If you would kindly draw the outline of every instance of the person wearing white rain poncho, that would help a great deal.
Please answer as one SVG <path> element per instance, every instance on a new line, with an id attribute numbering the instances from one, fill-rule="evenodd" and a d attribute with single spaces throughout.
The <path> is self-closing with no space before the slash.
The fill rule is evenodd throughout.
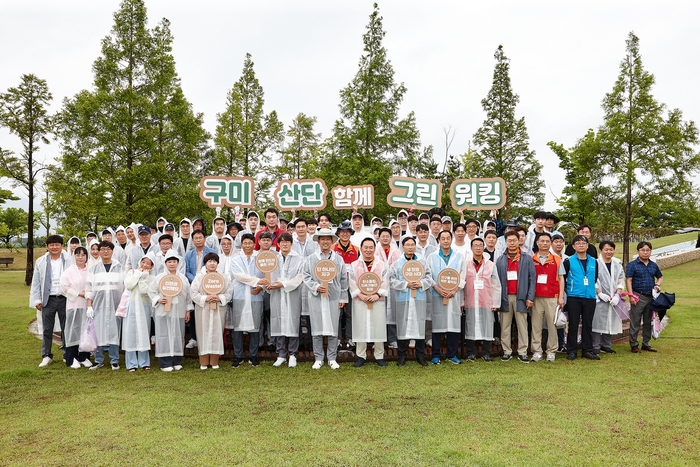
<path id="1" fill-rule="evenodd" d="M 441 231 L 438 236 L 438 240 L 440 247 L 436 252 L 430 254 L 426 261 L 431 271 L 433 281 L 432 300 L 432 364 L 440 364 L 440 348 L 442 334 L 446 333 L 447 343 L 446 360 L 459 365 L 461 361 L 456 355 L 458 348 L 461 330 L 461 308 L 463 304 L 463 291 L 466 283 L 465 279 L 466 269 L 464 256 L 452 248 L 452 233 L 448 231 Z M 447 267 L 457 272 L 459 279 L 458 288 L 450 290 L 443 289 L 438 283 L 438 277 L 441 271 Z M 444 304 L 444 299 L 447 299 L 447 304 Z"/>
<path id="2" fill-rule="evenodd" d="M 301 295 L 304 288 L 302 284 L 302 270 L 305 258 L 292 250 L 293 236 L 288 233 L 283 233 L 277 239 L 280 250 L 278 257 L 278 266 L 271 274 L 271 283 L 266 289 L 270 296 L 270 327 L 271 335 L 275 340 L 278 357 L 273 366 L 280 367 L 289 358 L 289 367 L 293 369 L 296 365 L 296 357 L 299 345 L 299 332 L 302 301 Z"/>
<path id="3" fill-rule="evenodd" d="M 348 278 L 343 258 L 331 250 L 332 246 L 338 239 L 329 228 L 320 228 L 312 238 L 319 244 L 319 251 L 307 257 L 304 264 L 303 273 L 304 282 L 309 294 L 308 300 L 312 332 L 312 339 L 315 362 L 311 368 L 317 370 L 323 366 L 324 352 L 323 344 L 324 336 L 328 336 L 327 350 L 326 354 L 329 366 L 334 370 L 341 368 L 336 360 L 338 344 L 338 333 L 340 313 L 340 306 L 347 301 Z M 337 272 L 333 280 L 326 286 L 315 277 L 315 265 L 322 260 L 329 260 L 334 263 Z"/>
<path id="4" fill-rule="evenodd" d="M 482 359 L 487 362 L 492 362 L 491 353 L 491 345 L 494 338 L 494 312 L 500 308 L 501 294 L 501 285 L 495 264 L 484 256 L 484 240 L 478 237 L 471 240 L 471 257 L 466 263 L 465 286 L 465 305 L 466 325 L 465 336 L 467 343 L 467 361 L 474 361 L 476 357 L 475 341 L 483 340 L 481 352 Z"/>
<path id="5" fill-rule="evenodd" d="M 219 256 L 215 253 L 208 253 L 203 257 L 204 269 L 196 275 L 191 285 L 191 297 L 195 307 L 195 318 L 198 331 L 198 346 L 200 365 L 200 370 L 205 370 L 210 366 L 214 369 L 219 369 L 219 357 L 225 353 L 223 335 L 227 305 L 231 299 L 233 288 L 233 283 L 229 275 L 222 275 L 224 283 L 220 294 L 210 294 L 203 289 L 202 285 L 209 274 L 216 273 L 219 262 Z"/>
<path id="6" fill-rule="evenodd" d="M 126 366 L 129 372 L 134 372 L 137 368 L 150 369 L 150 333 L 152 309 L 148 292 L 149 288 L 155 277 L 154 270 L 155 257 L 152 251 L 142 257 L 137 268 L 128 271 L 124 280 L 128 302 L 126 306 L 126 315 L 122 321 L 122 348 L 125 352 Z"/>
<path id="7" fill-rule="evenodd" d="M 102 263 L 99 254 L 99 241 L 93 238 L 88 245 L 88 249 L 89 255 L 87 265 L 88 270 L 97 264 Z"/>
<path id="8" fill-rule="evenodd" d="M 88 271 L 86 265 L 88 253 L 84 247 L 79 246 L 71 253 L 74 263 L 61 274 L 60 281 L 61 294 L 66 297 L 66 316 L 64 328 L 65 352 L 66 365 L 77 370 L 82 365 L 90 368 L 89 352 L 79 352 L 79 346 L 81 333 L 86 321 L 86 309 L 85 288 Z"/>
<path id="9" fill-rule="evenodd" d="M 395 296 L 395 301 L 399 357 L 397 363 L 398 367 L 405 365 L 407 347 L 410 340 L 415 340 L 416 358 L 420 365 L 427 366 L 424 355 L 425 351 L 425 326 L 427 310 L 427 298 L 434 283 L 431 273 L 430 264 L 423 258 L 415 255 L 415 240 L 409 236 L 403 239 L 404 254 L 390 267 L 390 280 L 391 288 Z M 423 266 L 425 274 L 420 281 L 407 281 L 403 274 L 404 265 L 411 260 L 416 260 Z M 416 296 L 412 297 L 412 290 L 416 291 Z"/>
<path id="10" fill-rule="evenodd" d="M 257 254 L 254 250 L 255 246 L 255 237 L 249 233 L 244 233 L 241 238 L 242 253 L 233 259 L 231 269 L 234 280 L 232 303 L 233 313 L 233 335 L 234 357 L 233 368 L 238 368 L 244 359 L 243 342 L 243 333 L 248 331 L 249 341 L 249 363 L 255 367 L 259 366 L 258 355 L 259 332 L 262 320 L 263 308 L 263 287 L 269 285 L 262 272 L 258 270 L 254 260 Z"/>
<path id="11" fill-rule="evenodd" d="M 384 343 L 387 339 L 386 318 L 386 298 L 389 293 L 389 266 L 383 262 L 374 259 L 376 244 L 373 238 L 365 237 L 360 244 L 361 257 L 349 265 L 349 284 L 350 294 L 353 300 L 353 308 L 354 318 L 352 323 L 353 329 L 353 338 L 356 345 L 356 354 L 358 358 L 353 367 L 362 367 L 366 361 L 366 350 L 368 341 L 374 343 L 374 356 L 376 364 L 382 367 L 386 366 L 384 359 Z M 380 278 L 379 290 L 371 294 L 366 294 L 358 287 L 358 281 L 362 275 L 369 272 L 376 274 Z"/>
<path id="12" fill-rule="evenodd" d="M 109 354 L 112 370 L 119 370 L 119 351 L 121 318 L 117 317 L 115 313 L 119 305 L 124 288 L 125 267 L 112 258 L 114 245 L 106 240 L 99 243 L 99 252 L 101 261 L 89 269 L 86 282 L 85 295 L 87 299 L 87 318 L 94 318 L 95 331 L 97 336 L 98 346 L 94 359 L 96 363 L 90 369 L 98 369 L 103 366 L 105 349 Z"/>
<path id="13" fill-rule="evenodd" d="M 349 284 L 352 301 L 354 318 L 352 322 L 352 336 L 357 345 L 356 352 L 358 358 L 354 366 L 358 368 L 365 364 L 367 356 L 367 342 L 374 342 L 374 359 L 378 366 L 386 366 L 384 359 L 384 342 L 386 342 L 386 298 L 389 294 L 389 266 L 381 261 L 376 261 L 374 256 L 376 244 L 373 238 L 365 237 L 360 243 L 360 257 L 349 265 L 350 273 Z M 379 276 L 380 281 L 379 288 L 375 293 L 368 295 L 361 291 L 356 282 L 367 272 L 371 272 Z"/>
<path id="14" fill-rule="evenodd" d="M 184 347 L 185 323 L 189 321 L 193 307 L 190 297 L 190 286 L 186 276 L 178 272 L 178 265 L 181 259 L 174 250 L 170 250 L 165 259 L 166 272 L 157 275 L 149 287 L 148 292 L 152 307 L 155 326 L 155 355 L 159 360 L 159 366 L 162 371 L 168 372 L 182 369 L 182 363 Z M 165 311 L 166 297 L 162 295 L 159 286 L 160 280 L 167 275 L 176 275 L 182 283 L 182 290 L 175 296 L 170 298 L 170 311 Z"/>
<path id="15" fill-rule="evenodd" d="M 611 354 L 617 353 L 612 349 L 612 336 L 622 333 L 622 322 L 615 308 L 621 299 L 619 294 L 624 291 L 625 281 L 625 271 L 620 260 L 614 257 L 615 245 L 612 241 L 604 241 L 599 244 L 600 256 L 597 260 L 598 264 L 598 280 L 597 285 L 598 298 L 592 323 L 593 343 L 593 350 L 597 353 L 601 352 Z"/>

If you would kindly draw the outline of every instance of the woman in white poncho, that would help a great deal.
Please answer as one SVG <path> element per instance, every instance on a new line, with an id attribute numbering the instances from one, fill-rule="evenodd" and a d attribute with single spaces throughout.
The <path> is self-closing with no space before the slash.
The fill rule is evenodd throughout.
<path id="1" fill-rule="evenodd" d="M 625 283 L 625 271 L 620 260 L 614 257 L 615 245 L 612 241 L 602 241 L 599 246 L 601 254 L 597 260 L 598 264 L 598 280 L 596 286 L 598 294 L 595 312 L 592 323 L 593 343 L 594 352 L 616 353 L 612 348 L 612 336 L 622 333 L 622 322 L 615 308 L 621 299 L 619 294 L 624 291 Z"/>
<path id="2" fill-rule="evenodd" d="M 86 310 L 85 287 L 88 271 L 86 266 L 88 255 L 87 249 L 79 245 L 71 255 L 75 263 L 63 272 L 60 279 L 60 291 L 66 298 L 66 319 L 64 328 L 65 350 L 66 365 L 74 369 L 80 368 L 81 364 L 86 367 L 90 367 L 89 352 L 79 352 L 78 348 L 80 341 L 81 333 L 86 321 Z"/>
<path id="3" fill-rule="evenodd" d="M 155 263 L 155 256 L 153 252 L 149 252 L 140 259 L 138 268 L 129 270 L 126 274 L 124 282 L 128 298 L 127 311 L 122 323 L 122 348 L 125 352 L 126 366 L 129 372 L 134 372 L 138 368 L 150 370 L 150 346 L 151 305 L 148 293 L 149 288 L 155 277 L 153 268 Z"/>
<path id="4" fill-rule="evenodd" d="M 186 276 L 178 272 L 178 265 L 181 259 L 172 248 L 165 256 L 166 272 L 157 275 L 149 287 L 148 293 L 153 309 L 156 342 L 155 349 L 155 355 L 159 360 L 159 366 L 162 371 L 168 372 L 181 370 L 184 348 L 185 323 L 189 321 L 193 307 L 190 297 L 190 286 Z M 182 290 L 175 296 L 171 298 L 171 306 L 170 311 L 165 311 L 166 297 L 162 295 L 159 289 L 159 281 L 167 275 L 176 275 L 182 283 Z"/>
<path id="5" fill-rule="evenodd" d="M 198 346 L 200 365 L 200 369 L 205 370 L 210 366 L 214 369 L 219 369 L 219 357 L 224 354 L 224 348 L 223 335 L 227 305 L 231 299 L 233 288 L 233 284 L 229 275 L 221 274 L 225 282 L 220 294 L 210 294 L 203 290 L 202 285 L 208 274 L 216 273 L 219 265 L 219 255 L 215 253 L 207 253 L 203 258 L 204 267 L 195 277 L 191 285 L 191 296 L 195 309 L 195 323 L 198 334 Z M 212 308 L 211 303 L 214 303 L 216 307 Z"/>

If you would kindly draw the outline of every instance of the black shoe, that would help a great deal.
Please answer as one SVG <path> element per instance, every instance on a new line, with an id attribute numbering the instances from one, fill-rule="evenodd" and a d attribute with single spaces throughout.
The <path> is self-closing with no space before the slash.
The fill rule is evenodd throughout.
<path id="1" fill-rule="evenodd" d="M 512 354 L 508 353 L 509 354 L 504 354 L 501 358 L 501 360 L 505 362 L 509 361 L 512 357 Z"/>
<path id="2" fill-rule="evenodd" d="M 420 365 L 425 367 L 429 365 L 428 364 L 423 356 L 419 356 L 418 358 L 417 356 L 417 361 Z"/>
<path id="3" fill-rule="evenodd" d="M 406 357 L 404 355 L 400 355 L 397 362 L 397 366 L 404 366 L 405 364 Z"/>
<path id="4" fill-rule="evenodd" d="M 467 356 L 466 359 L 467 362 L 474 362 L 476 358 L 476 355 L 471 354 Z"/>
<path id="5" fill-rule="evenodd" d="M 376 360 L 376 364 L 381 367 L 386 367 L 387 365 L 387 363 L 382 359 L 378 359 L 380 360 Z"/>
<path id="6" fill-rule="evenodd" d="M 582 357 L 591 360 L 600 360 L 600 357 L 596 354 L 592 352 L 587 352 L 583 353 Z"/>
<path id="7" fill-rule="evenodd" d="M 259 361 L 257 356 L 253 356 L 255 357 L 250 357 L 248 362 L 251 366 L 256 367 L 260 366 L 259 365 Z"/>
<path id="8" fill-rule="evenodd" d="M 358 358 L 358 360 L 354 363 L 353 367 L 358 368 L 362 366 L 366 363 L 366 359 L 364 358 Z"/>
<path id="9" fill-rule="evenodd" d="M 242 362 L 242 359 L 235 358 L 233 362 L 231 366 L 233 367 L 231 368 L 239 368 Z"/>
<path id="10" fill-rule="evenodd" d="M 600 351 L 607 354 L 616 354 L 616 351 L 609 347 L 602 347 L 601 346 Z"/>
<path id="11" fill-rule="evenodd" d="M 523 363 L 528 363 L 530 362 L 527 356 L 525 355 L 518 355 L 518 360 Z"/>
<path id="12" fill-rule="evenodd" d="M 569 354 L 568 352 L 567 359 L 570 360 L 575 360 L 577 358 L 577 354 L 574 352 L 570 352 Z"/>
<path id="13" fill-rule="evenodd" d="M 493 362 L 492 357 L 489 355 L 482 355 L 482 359 L 486 362 L 490 363 Z"/>

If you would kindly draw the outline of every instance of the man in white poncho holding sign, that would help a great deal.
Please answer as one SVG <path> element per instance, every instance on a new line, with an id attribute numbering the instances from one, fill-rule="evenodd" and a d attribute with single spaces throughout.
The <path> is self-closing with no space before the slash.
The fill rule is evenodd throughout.
<path id="1" fill-rule="evenodd" d="M 386 298 L 389 292 L 389 267 L 385 262 L 375 261 L 375 250 L 376 244 L 373 238 L 367 237 L 361 240 L 360 247 L 361 257 L 350 265 L 349 287 L 351 296 L 353 300 L 353 308 L 352 334 L 356 347 L 357 360 L 353 367 L 362 367 L 366 361 L 366 350 L 368 342 L 374 342 L 374 354 L 375 362 L 382 367 L 387 365 L 384 359 L 384 343 L 387 339 L 386 316 Z"/>
<path id="2" fill-rule="evenodd" d="M 614 257 L 615 245 L 612 241 L 604 241 L 599 244 L 600 255 L 597 259 L 598 263 L 597 302 L 592 324 L 593 342 L 593 350 L 597 353 L 601 352 L 611 354 L 617 353 L 612 349 L 612 335 L 622 334 L 622 321 L 615 308 L 621 300 L 620 293 L 624 291 L 625 283 L 625 271 L 620 260 Z"/>
<path id="3" fill-rule="evenodd" d="M 338 344 L 338 332 L 340 313 L 339 307 L 347 300 L 348 278 L 343 259 L 330 248 L 338 239 L 329 228 L 320 228 L 313 238 L 318 244 L 320 250 L 306 258 L 303 271 L 303 279 L 309 293 L 308 302 L 309 306 L 315 362 L 311 368 L 318 370 L 323 364 L 324 358 L 323 337 L 328 336 L 327 357 L 329 366 L 333 369 L 340 369 L 339 365 L 336 360 Z"/>

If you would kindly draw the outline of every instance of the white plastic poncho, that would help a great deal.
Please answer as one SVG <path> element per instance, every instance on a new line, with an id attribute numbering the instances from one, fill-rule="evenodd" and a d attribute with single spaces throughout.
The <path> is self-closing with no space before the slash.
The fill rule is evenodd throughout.
<path id="1" fill-rule="evenodd" d="M 79 345 L 81 332 L 85 323 L 86 317 L 86 299 L 78 295 L 85 290 L 88 272 L 87 267 L 79 269 L 75 264 L 63 271 L 60 280 L 60 286 L 61 294 L 66 297 L 66 318 L 64 331 L 65 346 L 72 346 Z"/>
<path id="2" fill-rule="evenodd" d="M 377 244 L 375 252 L 375 259 L 384 263 L 390 268 L 402 255 L 401 251 L 395 246 L 395 242 L 392 240 L 388 254 L 384 250 L 381 244 Z M 392 325 L 397 323 L 396 316 L 396 299 L 395 292 L 391 289 L 386 305 L 386 323 Z"/>
<path id="3" fill-rule="evenodd" d="M 340 316 L 339 303 L 347 303 L 348 280 L 344 260 L 336 253 L 331 251 L 329 259 L 336 264 L 337 273 L 333 281 L 328 284 L 328 292 L 326 296 L 316 291 L 321 284 L 315 276 L 314 271 L 316 265 L 323 257 L 321 251 L 319 251 L 305 259 L 303 271 L 303 280 L 309 294 L 309 309 L 312 332 L 312 336 L 337 336 Z"/>
<path id="4" fill-rule="evenodd" d="M 124 280 L 125 288 L 130 293 L 129 301 L 127 305 L 127 313 L 122 321 L 122 349 L 125 351 L 149 351 L 151 346 L 150 343 L 150 334 L 152 309 L 148 293 L 150 286 L 155 279 L 155 275 L 153 270 L 141 272 L 137 269 L 132 269 L 127 272 Z M 147 258 L 154 262 L 154 254 L 150 252 L 143 258 Z"/>
<path id="5" fill-rule="evenodd" d="M 283 284 L 282 288 L 269 291 L 270 297 L 270 336 L 298 337 L 300 321 L 302 300 L 301 296 L 304 289 L 302 272 L 305 258 L 291 250 L 285 259 L 282 254 L 278 254 L 278 266 L 271 274 L 271 283 L 279 281 Z"/>
<path id="6" fill-rule="evenodd" d="M 191 298 L 194 303 L 196 327 L 197 331 L 197 340 L 199 355 L 223 355 L 225 350 L 223 339 L 226 312 L 233 293 L 233 282 L 228 275 L 222 274 L 225 280 L 225 284 L 222 293 L 218 294 L 219 301 L 214 309 L 211 308 L 210 303 L 205 301 L 209 294 L 202 289 L 203 278 L 206 277 L 207 272 L 204 270 L 196 275 L 191 285 Z"/>
<path id="7" fill-rule="evenodd" d="M 357 284 L 357 278 L 366 272 L 370 272 L 363 258 L 361 257 L 349 265 L 349 288 L 351 297 L 353 301 L 352 312 L 353 316 L 352 325 L 352 336 L 354 342 L 387 342 L 386 313 L 386 304 L 389 293 L 389 266 L 385 263 L 375 260 L 372 265 L 372 272 L 378 275 L 381 280 L 380 288 L 377 292 L 381 298 L 372 304 L 372 309 L 368 308 L 367 304 L 357 298 L 361 292 Z"/>
<path id="8" fill-rule="evenodd" d="M 460 281 L 456 294 L 448 300 L 448 305 L 443 304 L 443 298 L 434 288 L 432 291 L 432 329 L 434 333 L 454 332 L 461 333 L 461 307 L 463 304 L 463 291 L 466 283 L 465 279 L 466 269 L 464 256 L 453 248 L 447 264 L 446 264 L 438 249 L 426 259 L 431 271 L 433 282 L 437 284 L 437 279 L 440 272 L 445 268 L 449 268 L 453 269 L 459 273 Z"/>
<path id="9" fill-rule="evenodd" d="M 302 245 L 298 240 L 295 233 L 294 241 L 292 245 L 292 250 L 299 254 L 304 259 L 318 251 L 318 243 L 312 240 L 311 236 L 307 235 L 306 242 Z M 305 287 L 301 287 L 300 289 L 302 303 L 301 314 L 303 316 L 309 316 L 308 301 L 308 289 Z"/>
<path id="10" fill-rule="evenodd" d="M 108 273 L 102 261 L 98 263 L 88 270 L 85 292 L 86 299 L 92 299 L 92 307 L 95 313 L 94 324 L 99 346 L 120 345 L 120 338 L 121 318 L 116 317 L 115 312 L 120 302 L 124 287 L 124 281 L 125 273 L 123 265 L 113 260 Z"/>
<path id="11" fill-rule="evenodd" d="M 233 311 L 233 327 L 235 331 L 242 331 L 255 332 L 259 331 L 262 320 L 263 304 L 263 291 L 254 296 L 250 291 L 257 286 L 259 281 L 264 275 L 255 264 L 255 258 L 258 252 L 254 252 L 249 259 L 243 253 L 232 260 L 232 273 L 234 278 L 232 303 Z"/>
<path id="12" fill-rule="evenodd" d="M 401 270 L 408 260 L 402 255 L 392 266 L 390 270 L 390 279 L 391 289 L 395 292 L 396 302 L 397 330 L 397 338 L 401 340 L 425 338 L 425 326 L 428 295 L 434 283 L 429 264 L 422 258 L 416 256 L 416 260 L 424 266 L 425 274 L 421 282 L 421 287 L 416 290 L 416 298 L 411 296 L 411 290 L 407 286 L 407 282 Z"/>
<path id="13" fill-rule="evenodd" d="M 500 308 L 501 294 L 501 287 L 499 277 L 494 263 L 488 259 L 484 259 L 477 273 L 473 260 L 467 261 L 466 266 L 465 309 L 466 321 L 465 338 L 471 340 L 482 340 L 493 341 L 494 315 L 492 308 Z"/>
<path id="14" fill-rule="evenodd" d="M 609 295 L 610 297 L 614 296 L 618 288 L 625 291 L 625 272 L 621 262 L 613 256 L 611 264 L 611 271 L 609 272 L 603 258 L 599 257 L 597 260 L 598 272 L 598 280 L 596 285 L 602 293 Z M 609 303 L 597 299 L 596 307 L 592 323 L 592 332 L 606 334 L 614 335 L 622 333 L 622 322 L 614 306 Z"/>
<path id="15" fill-rule="evenodd" d="M 171 312 L 165 312 L 165 304 L 157 303 L 159 299 L 164 298 L 157 287 L 162 278 L 171 273 L 165 272 L 156 276 L 149 286 L 148 293 L 152 308 L 155 327 L 155 335 L 156 339 L 155 352 L 155 357 L 183 356 L 184 352 L 185 318 L 186 310 L 192 310 L 193 306 L 190 297 L 190 285 L 186 276 L 179 273 L 177 275 L 183 284 L 183 290 L 176 296 L 171 298 Z"/>

